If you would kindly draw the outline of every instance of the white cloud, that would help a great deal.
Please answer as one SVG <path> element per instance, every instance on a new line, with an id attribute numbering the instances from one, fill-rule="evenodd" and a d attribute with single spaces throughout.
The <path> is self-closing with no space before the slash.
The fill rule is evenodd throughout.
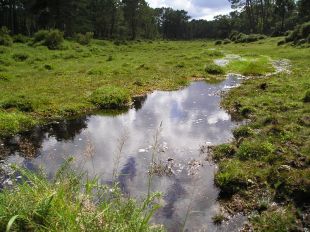
<path id="1" fill-rule="evenodd" d="M 230 3 L 226 0 L 146 0 L 149 4 L 150 6 L 155 8 L 158 7 L 170 7 L 174 9 L 182 10 L 186 10 L 193 19 L 203 19 L 212 20 L 216 15 L 229 13 L 231 10 Z"/>

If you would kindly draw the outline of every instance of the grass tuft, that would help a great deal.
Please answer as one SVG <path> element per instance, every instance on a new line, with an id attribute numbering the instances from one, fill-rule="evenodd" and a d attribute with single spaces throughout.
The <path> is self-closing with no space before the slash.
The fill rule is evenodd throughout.
<path id="1" fill-rule="evenodd" d="M 225 74 L 225 72 L 223 68 L 213 63 L 210 63 L 205 66 L 205 70 L 208 74 L 215 75 L 221 75 Z"/>
<path id="2" fill-rule="evenodd" d="M 163 231 L 162 227 L 158 226 L 152 226 L 148 223 L 158 207 L 156 201 L 160 195 L 154 194 L 146 200 L 140 203 L 130 198 L 126 198 L 121 194 L 120 189 L 116 186 L 110 186 L 100 185 L 98 178 L 90 179 L 83 175 L 75 173 L 72 169 L 64 165 L 58 172 L 55 178 L 49 181 L 43 173 L 32 173 L 24 169 L 18 168 L 16 169 L 23 178 L 13 189 L 4 189 L 0 194 L 0 230 L 21 231 L 128 231 Z"/>
<path id="3" fill-rule="evenodd" d="M 93 92 L 90 98 L 90 101 L 97 106 L 103 109 L 114 109 L 128 107 L 130 103 L 131 100 L 129 92 L 125 89 L 120 87 L 112 86 L 105 86 L 100 88 Z"/>

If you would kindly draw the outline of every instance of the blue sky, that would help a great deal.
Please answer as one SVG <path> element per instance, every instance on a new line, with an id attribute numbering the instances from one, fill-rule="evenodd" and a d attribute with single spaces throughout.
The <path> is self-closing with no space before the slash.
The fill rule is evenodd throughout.
<path id="1" fill-rule="evenodd" d="M 209 20 L 213 19 L 214 16 L 221 14 L 226 14 L 230 12 L 231 11 L 230 4 L 228 0 L 146 0 L 152 8 L 153 7 L 170 7 L 174 9 L 183 9 L 189 12 L 189 14 L 192 18 L 197 19 L 205 19 Z"/>

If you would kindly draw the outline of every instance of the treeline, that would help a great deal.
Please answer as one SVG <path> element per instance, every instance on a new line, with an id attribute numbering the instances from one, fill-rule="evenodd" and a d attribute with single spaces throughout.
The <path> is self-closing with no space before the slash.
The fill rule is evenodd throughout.
<path id="1" fill-rule="evenodd" d="M 285 31 L 294 29 L 296 25 L 310 20 L 310 0 L 301 0 L 297 1 L 291 0 L 229 0 L 235 10 L 228 15 L 218 15 L 213 21 L 199 20 L 191 20 L 187 12 L 183 10 L 174 10 L 170 8 L 159 8 L 153 9 L 143 0 L 28 0 L 0 0 L 0 26 L 4 26 L 10 30 L 11 34 L 22 34 L 30 36 L 39 30 L 59 29 L 65 33 L 65 36 L 71 37 L 79 33 L 93 32 L 95 37 L 109 39 L 134 39 L 138 38 L 151 39 L 157 38 L 172 39 L 222 38 L 226 38 L 230 35 L 232 31 L 237 31 L 247 34 L 256 33 L 256 34 L 279 35 L 284 34 Z"/>

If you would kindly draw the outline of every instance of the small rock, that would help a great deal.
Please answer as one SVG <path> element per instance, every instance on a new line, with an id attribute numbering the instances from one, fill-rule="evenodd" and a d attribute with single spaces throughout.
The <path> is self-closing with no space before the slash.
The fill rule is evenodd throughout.
<path id="1" fill-rule="evenodd" d="M 278 169 L 278 171 L 290 171 L 291 169 L 291 167 L 287 165 L 281 165 Z"/>

